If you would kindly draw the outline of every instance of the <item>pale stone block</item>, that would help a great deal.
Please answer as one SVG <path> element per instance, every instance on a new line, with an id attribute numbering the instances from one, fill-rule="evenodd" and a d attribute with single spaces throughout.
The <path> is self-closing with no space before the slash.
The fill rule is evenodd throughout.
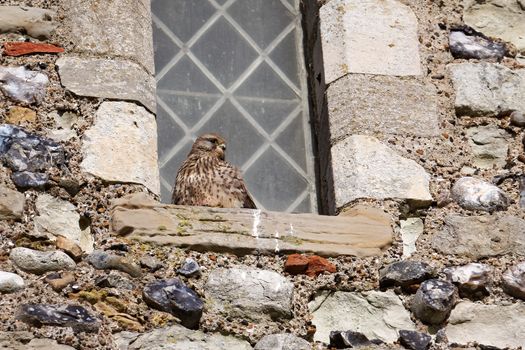
<path id="1" fill-rule="evenodd" d="M 320 9 L 321 32 L 326 83 L 330 83 L 339 78 L 349 73 L 364 73 L 403 76 L 410 75 L 422 75 L 421 69 L 417 31 L 417 19 L 411 8 L 395 0 L 334 0 L 329 2 Z"/>
<path id="2" fill-rule="evenodd" d="M 95 115 L 95 124 L 84 134 L 82 149 L 84 157 L 81 166 L 83 170 L 108 182 L 135 183 L 142 184 L 155 194 L 159 194 L 160 188 L 157 148 L 157 133 L 155 117 L 144 108 L 128 102 L 104 102 L 99 108 Z"/>

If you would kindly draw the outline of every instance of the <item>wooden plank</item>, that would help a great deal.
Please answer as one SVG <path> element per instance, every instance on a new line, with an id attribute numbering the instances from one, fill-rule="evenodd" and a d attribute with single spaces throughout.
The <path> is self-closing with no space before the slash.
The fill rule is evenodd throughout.
<path id="1" fill-rule="evenodd" d="M 136 194 L 120 200 L 112 208 L 112 228 L 115 234 L 131 239 L 143 242 L 172 245 L 199 251 L 230 252 L 240 255 L 255 253 L 287 253 L 304 252 L 327 256 L 347 255 L 362 256 L 378 255 L 391 245 L 393 234 L 389 216 L 375 208 L 360 208 L 345 216 L 323 216 L 311 214 L 294 214 L 247 209 L 233 209 L 164 205 L 150 199 L 144 194 Z"/>

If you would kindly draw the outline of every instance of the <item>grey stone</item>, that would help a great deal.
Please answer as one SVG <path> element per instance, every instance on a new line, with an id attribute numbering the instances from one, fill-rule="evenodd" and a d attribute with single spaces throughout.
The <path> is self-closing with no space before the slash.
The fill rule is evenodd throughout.
<path id="1" fill-rule="evenodd" d="M 23 278 L 16 274 L 8 272 L 0 271 L 0 293 L 10 293 L 15 292 L 24 288 L 25 284 Z"/>
<path id="2" fill-rule="evenodd" d="M 77 136 L 76 132 L 73 128 L 74 125 L 84 125 L 85 121 L 80 119 L 78 115 L 74 113 L 68 112 L 64 112 L 61 116 L 57 113 L 53 113 L 49 115 L 55 119 L 56 129 L 48 130 L 47 136 L 51 138 L 58 141 L 66 141 L 71 139 Z"/>
<path id="3" fill-rule="evenodd" d="M 204 333 L 201 331 L 195 331 L 176 325 L 174 326 L 156 329 L 146 333 L 140 334 L 135 334 L 128 332 L 122 332 L 114 335 L 117 344 L 119 344 L 119 350 L 151 350 L 155 349 L 170 350 L 219 350 L 223 349 L 234 350 L 252 350 L 251 346 L 248 342 L 229 336 L 225 336 L 215 333 Z"/>
<path id="4" fill-rule="evenodd" d="M 434 279 L 423 281 L 412 302 L 411 310 L 418 319 L 427 324 L 439 324 L 445 321 L 449 315 L 456 302 L 458 293 L 456 288 L 452 283 L 445 281 Z"/>
<path id="5" fill-rule="evenodd" d="M 525 37 L 523 34 L 525 31 L 525 7 L 522 0 L 489 0 L 485 1 L 473 0 L 464 0 L 464 4 L 463 19 L 467 25 L 471 26 L 487 35 L 500 38 L 513 43 L 519 51 L 525 52 Z"/>
<path id="6" fill-rule="evenodd" d="M 416 261 L 401 261 L 390 264 L 379 270 L 379 282 L 381 288 L 387 288 L 393 286 L 399 286 L 407 289 L 413 285 L 418 284 L 433 277 L 434 272 L 431 266 L 424 262 Z"/>
<path id="7" fill-rule="evenodd" d="M 35 304 L 23 304 L 18 310 L 17 315 L 17 319 L 34 326 L 48 325 L 62 327 L 71 327 L 78 332 L 96 332 L 100 326 L 100 322 L 95 317 L 91 316 L 85 308 L 75 305 L 57 305 Z"/>
<path id="8" fill-rule="evenodd" d="M 14 262 L 16 266 L 25 271 L 37 274 L 41 274 L 52 271 L 65 270 L 71 270 L 75 269 L 76 265 L 75 263 L 68 255 L 61 251 L 50 251 L 44 252 L 22 247 L 16 247 L 11 250 L 10 259 Z"/>
<path id="9" fill-rule="evenodd" d="M 476 260 L 485 257 L 497 256 L 509 253 L 521 255 L 525 255 L 525 220 L 511 216 L 478 216 L 464 217 L 457 215 L 448 215 L 445 220 L 442 230 L 435 234 L 432 240 L 432 247 L 442 254 L 453 254 L 467 257 Z"/>
<path id="10" fill-rule="evenodd" d="M 426 137 L 438 136 L 440 132 L 437 105 L 437 94 L 434 86 L 416 78 L 410 78 L 400 79 L 396 77 L 355 74 L 351 74 L 332 83 L 327 90 L 328 106 L 331 136 L 332 140 L 338 140 L 348 135 L 366 133 L 374 134 L 379 133 L 401 135 L 412 135 Z"/>
<path id="11" fill-rule="evenodd" d="M 123 271 L 133 277 L 140 277 L 142 274 L 140 267 L 126 258 L 122 256 L 114 254 L 99 250 L 94 250 L 86 259 L 91 265 L 97 269 L 104 270 L 111 270 L 111 269 Z"/>
<path id="12" fill-rule="evenodd" d="M 190 288 L 186 286 L 183 282 L 178 279 L 169 279 L 167 280 L 158 280 L 145 286 L 143 290 L 143 298 L 148 305 L 162 311 L 168 312 L 174 315 L 180 320 L 182 325 L 188 328 L 198 328 L 199 322 L 202 315 L 204 304 L 198 295 Z"/>
<path id="13" fill-rule="evenodd" d="M 281 333 L 279 334 L 273 334 L 264 336 L 259 342 L 255 345 L 254 350 L 270 350 L 268 349 L 277 350 L 311 350 L 312 348 L 311 344 L 307 341 L 303 339 L 288 333 Z"/>
<path id="14" fill-rule="evenodd" d="M 481 33 L 467 26 L 463 26 L 452 29 L 449 35 L 449 45 L 451 53 L 455 58 L 474 59 L 490 59 L 501 60 L 508 52 L 506 46 L 502 43 L 492 40 Z"/>
<path id="15" fill-rule="evenodd" d="M 473 342 L 486 346 L 492 346 L 500 348 L 512 348 L 516 349 L 525 344 L 525 334 L 522 329 L 525 329 L 525 303 L 517 303 L 509 306 L 495 305 L 485 305 L 468 301 L 464 301 L 456 305 L 450 316 L 448 323 L 445 329 L 449 342 L 461 345 L 467 345 Z"/>
<path id="16" fill-rule="evenodd" d="M 20 32 L 22 31 L 33 37 L 42 39 L 49 38 L 57 26 L 58 24 L 55 20 L 56 15 L 55 11 L 32 7 L 22 6 L 0 6 L 0 33 L 11 32 Z"/>
<path id="17" fill-rule="evenodd" d="M 71 41 L 75 43 L 75 51 L 88 52 L 94 55 L 107 56 L 114 56 L 128 58 L 144 66 L 150 74 L 154 74 L 152 29 L 151 22 L 151 0 L 129 0 L 114 2 L 106 2 L 103 6 L 96 0 L 91 0 L 79 2 L 74 0 L 63 1 L 65 10 L 65 24 L 70 30 Z"/>
<path id="18" fill-rule="evenodd" d="M 356 199 L 363 198 L 385 199 L 390 198 L 406 199 L 412 202 L 423 205 L 429 204 L 433 199 L 429 191 L 429 183 L 430 177 L 424 169 L 414 161 L 403 157 L 373 137 L 360 135 L 353 135 L 332 146 L 332 161 L 333 165 L 336 206 L 340 207 Z"/>
<path id="19" fill-rule="evenodd" d="M 85 132 L 82 147 L 84 157 L 81 166 L 84 171 L 108 182 L 135 183 L 142 184 L 154 193 L 160 194 L 160 180 L 158 167 L 157 144 L 157 133 L 155 117 L 142 107 L 126 102 L 103 102 L 95 114 L 95 121 L 93 126 Z"/>
<path id="20" fill-rule="evenodd" d="M 505 166 L 508 149 L 508 142 L 511 137 L 507 132 L 494 126 L 487 126 L 474 127 L 467 129 L 466 133 L 469 138 L 469 144 L 472 150 L 473 156 L 473 165 L 482 169 L 491 168 L 495 166 L 501 167 Z"/>
<path id="21" fill-rule="evenodd" d="M 399 340 L 401 344 L 408 349 L 413 350 L 427 350 L 430 346 L 431 340 L 431 336 L 427 334 L 419 332 L 407 330 L 402 330 L 398 333 L 400 334 Z"/>
<path id="22" fill-rule="evenodd" d="M 419 237 L 424 231 L 424 224 L 421 218 L 408 218 L 405 220 L 400 220 L 400 231 L 403 244 L 403 258 L 407 258 L 416 252 L 416 243 Z"/>
<path id="23" fill-rule="evenodd" d="M 457 285 L 458 287 L 460 296 L 463 297 L 478 299 L 490 294 L 488 288 L 491 281 L 491 277 L 493 273 L 492 268 L 487 265 L 479 263 L 470 263 L 470 264 L 445 268 L 443 271 L 449 281 Z"/>
<path id="24" fill-rule="evenodd" d="M 514 111 L 510 114 L 510 118 L 511 124 L 515 125 L 513 126 L 524 127 L 525 125 L 525 116 L 523 112 L 519 111 Z"/>
<path id="25" fill-rule="evenodd" d="M 452 188 L 451 193 L 452 198 L 462 207 L 469 210 L 481 210 L 491 212 L 497 210 L 504 210 L 510 205 L 510 200 L 504 192 L 496 186 L 480 179 L 469 177 L 463 177 L 456 181 Z"/>
<path id="26" fill-rule="evenodd" d="M 365 2 L 357 0 L 333 0 L 321 7 L 319 12 L 326 83 L 330 83 L 342 76 L 351 73 L 365 73 L 400 76 L 413 75 L 421 75 L 421 70 L 417 29 L 417 19 L 410 7 L 394 0 L 369 0 Z"/>
<path id="27" fill-rule="evenodd" d="M 99 277 L 95 282 L 97 286 L 105 288 L 113 288 L 129 290 L 133 290 L 136 286 L 127 278 L 115 271 L 111 271 L 110 273 L 104 276 Z"/>
<path id="28" fill-rule="evenodd" d="M 24 104 L 40 104 L 44 99 L 46 92 L 46 87 L 49 81 L 48 76 L 37 71 L 27 70 L 24 66 L 16 67 L 0 67 L 0 91 L 7 97 Z"/>
<path id="29" fill-rule="evenodd" d="M 154 272 L 158 270 L 163 267 L 163 265 L 158 259 L 154 257 L 149 255 L 144 255 L 140 260 L 140 266 L 148 269 L 152 272 Z"/>
<path id="30" fill-rule="evenodd" d="M 8 188 L 0 184 L 0 220 L 11 219 L 20 220 L 22 217 L 25 201 L 25 196 L 21 193 L 17 191 Z"/>
<path id="31" fill-rule="evenodd" d="M 502 278 L 502 282 L 503 290 L 508 294 L 512 296 L 520 299 L 525 300 L 525 261 L 524 261 L 510 267 L 503 275 Z"/>
<path id="32" fill-rule="evenodd" d="M 459 116 L 465 115 L 472 116 L 495 116 L 502 114 L 509 113 L 514 110 L 525 110 L 525 100 L 523 97 L 525 94 L 525 69 L 512 70 L 502 65 L 483 62 L 478 63 L 465 63 L 451 64 L 448 66 L 456 94 L 455 104 L 456 114 Z"/>
<path id="33" fill-rule="evenodd" d="M 56 340 L 44 338 L 34 338 L 33 332 L 21 331 L 11 331 L 7 332 L 0 332 L 0 349 L 17 350 L 47 350 L 51 349 L 56 350 L 75 350 L 74 348 L 66 345 L 59 344 Z"/>
<path id="34" fill-rule="evenodd" d="M 78 245 L 84 252 L 89 253 L 93 251 L 94 240 L 89 227 L 82 230 L 79 224 L 80 216 L 77 212 L 75 206 L 69 202 L 54 197 L 45 193 L 38 196 L 35 205 L 38 214 L 35 218 L 35 222 L 34 235 L 47 237 L 48 239 L 55 240 L 57 236 L 62 236 Z"/>
<path id="35" fill-rule="evenodd" d="M 332 293 L 328 291 L 323 291 L 308 305 L 313 317 L 312 322 L 316 327 L 316 332 L 313 340 L 328 343 L 330 332 L 334 330 L 351 330 L 360 332 L 370 339 L 379 339 L 385 342 L 393 342 L 397 340 L 399 329 L 415 329 L 415 324 L 411 321 L 409 312 L 405 309 L 400 299 L 393 291 L 381 292 L 374 291 L 359 293 L 337 291 Z"/>
<path id="36" fill-rule="evenodd" d="M 135 101 L 140 103 L 152 112 L 156 112 L 155 87 L 156 85 L 154 77 L 147 73 L 140 65 L 126 60 L 116 59 L 112 60 L 99 58 L 60 57 L 56 62 L 59 72 L 61 82 L 64 87 L 77 95 Z"/>
<path id="37" fill-rule="evenodd" d="M 228 269 L 219 268 L 211 271 L 204 289 L 206 297 L 207 304 L 212 312 L 227 314 L 234 317 L 244 317 L 256 321 L 264 320 L 270 318 L 274 320 L 291 318 L 292 310 L 293 284 L 284 277 L 273 271 L 254 269 L 240 269 L 236 268 Z"/>
<path id="38" fill-rule="evenodd" d="M 193 275 L 200 275 L 200 267 L 198 263 L 194 260 L 190 258 L 186 258 L 184 264 L 176 271 L 180 274 L 184 276 L 189 277 Z"/>

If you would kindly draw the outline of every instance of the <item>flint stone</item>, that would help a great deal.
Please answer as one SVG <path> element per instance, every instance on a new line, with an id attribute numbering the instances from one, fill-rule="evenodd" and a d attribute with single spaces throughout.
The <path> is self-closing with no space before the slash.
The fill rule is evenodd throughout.
<path id="1" fill-rule="evenodd" d="M 36 71 L 27 70 L 24 66 L 18 67 L 0 67 L 0 91 L 6 96 L 18 102 L 26 104 L 40 104 L 44 99 L 46 92 L 46 87 L 49 81 L 47 75 Z"/>
<path id="2" fill-rule="evenodd" d="M 36 208 L 38 215 L 35 219 L 35 223 L 34 236 L 44 236 L 51 240 L 56 240 L 58 236 L 62 236 L 78 245 L 85 253 L 91 253 L 93 250 L 94 240 L 88 227 L 82 231 L 79 224 L 80 216 L 77 212 L 75 206 L 69 202 L 59 199 L 47 194 L 42 194 L 37 197 L 36 204 Z"/>
<path id="3" fill-rule="evenodd" d="M 260 321 L 270 318 L 274 320 L 287 319 L 292 317 L 292 307 L 293 283 L 274 271 L 255 269 L 240 269 L 236 268 L 228 269 L 219 268 L 211 271 L 205 286 L 206 299 L 212 312 L 223 313 L 233 317 L 244 317 L 256 321 Z"/>
<path id="4" fill-rule="evenodd" d="M 512 70 L 502 65 L 483 62 L 477 63 L 467 63 L 449 64 L 448 66 L 456 94 L 455 104 L 456 114 L 459 116 L 465 115 L 472 116 L 496 116 L 502 114 L 507 114 L 515 110 L 525 110 L 525 100 L 523 97 L 525 94 L 525 69 Z"/>
<path id="5" fill-rule="evenodd" d="M 406 289 L 415 284 L 419 284 L 424 281 L 433 277 L 434 272 L 430 265 L 424 262 L 414 261 L 402 261 L 400 262 L 392 263 L 379 270 L 380 288 L 387 288 L 393 286 L 400 286 Z"/>
<path id="6" fill-rule="evenodd" d="M 280 334 L 273 334 L 264 336 L 259 342 L 255 345 L 254 350 L 266 350 L 270 349 L 275 350 L 311 350 L 312 348 L 311 344 L 307 341 L 303 339 L 288 333 L 282 333 Z"/>
<path id="7" fill-rule="evenodd" d="M 493 346 L 499 348 L 518 348 L 525 343 L 525 334 L 522 329 L 525 329 L 525 304 L 521 303 L 513 304 L 509 306 L 495 305 L 485 305 L 468 301 L 464 301 L 457 304 L 450 316 L 448 323 L 445 329 L 449 342 L 461 345 L 466 345 L 475 342 L 480 345 L 489 346 Z"/>
<path id="8" fill-rule="evenodd" d="M 62 327 L 72 327 L 74 331 L 81 332 L 96 332 L 100 326 L 100 322 L 95 317 L 91 316 L 85 308 L 75 305 L 56 305 L 34 304 L 25 304 L 20 307 L 18 311 L 17 319 L 34 326 L 48 325 Z"/>
<path id="9" fill-rule="evenodd" d="M 158 194 L 160 190 L 160 180 L 158 167 L 157 144 L 157 133 L 155 117 L 143 108 L 132 103 L 124 102 L 103 102 L 95 114 L 95 123 L 84 135 L 82 149 L 84 158 L 81 164 L 82 170 L 107 182 L 136 183 L 144 185 L 152 192 Z"/>
<path id="10" fill-rule="evenodd" d="M 520 299 L 525 300 L 525 261 L 510 267 L 503 275 L 502 280 L 503 290 L 508 294 L 512 296 Z"/>
<path id="11" fill-rule="evenodd" d="M 419 332 L 407 330 L 402 330 L 398 333 L 400 334 L 399 340 L 402 345 L 408 349 L 413 350 L 427 350 L 430 346 L 431 340 L 431 336 L 427 334 Z"/>
<path id="12" fill-rule="evenodd" d="M 23 278 L 16 274 L 8 272 L 0 271 L 0 293 L 10 293 L 15 292 L 24 288 L 25 284 Z"/>
<path id="13" fill-rule="evenodd" d="M 331 331 L 330 334 L 330 347 L 332 348 L 338 349 L 357 348 L 365 346 L 369 347 L 375 344 L 370 340 L 363 334 L 358 332 L 348 331 Z M 381 342 L 380 340 L 376 339 L 374 340 Z"/>
<path id="14" fill-rule="evenodd" d="M 331 150 L 334 175 L 334 182 L 336 202 L 336 206 L 340 207 L 356 199 L 363 198 L 385 199 L 390 198 L 397 198 L 406 199 L 418 205 L 431 204 L 432 197 L 429 191 L 429 185 L 430 175 L 418 164 L 412 160 L 402 157 L 374 137 L 361 135 L 353 135 L 334 145 Z"/>
<path id="15" fill-rule="evenodd" d="M 200 267 L 198 263 L 194 260 L 190 258 L 186 258 L 184 263 L 182 267 L 176 271 L 183 276 L 189 277 L 195 275 L 199 275 L 200 273 Z"/>
<path id="16" fill-rule="evenodd" d="M 409 218 L 405 220 L 400 220 L 400 231 L 403 244 L 403 258 L 407 258 L 416 252 L 416 243 L 419 237 L 424 231 L 424 224 L 421 218 Z"/>
<path id="17" fill-rule="evenodd" d="M 489 212 L 497 210 L 504 210 L 510 205 L 510 200 L 504 192 L 496 186 L 482 180 L 470 177 L 463 177 L 456 181 L 451 191 L 452 198 L 462 207 L 469 210 L 481 210 Z"/>
<path id="18" fill-rule="evenodd" d="M 410 78 L 400 79 L 396 77 L 354 74 L 350 74 L 334 82 L 328 87 L 327 93 L 331 138 L 333 143 L 348 135 L 367 133 L 378 133 L 400 135 L 404 136 L 411 135 L 426 137 L 432 137 L 440 135 L 439 118 L 436 88 L 420 79 Z"/>
<path id="19" fill-rule="evenodd" d="M 497 37 L 514 44 L 519 51 L 525 52 L 525 36 L 522 34 L 525 33 L 525 6 L 523 0 L 504 0 L 506 1 L 496 0 L 479 1 L 473 0 L 464 0 L 464 4 L 463 19 L 466 24 L 492 37 Z"/>
<path id="20" fill-rule="evenodd" d="M 91 0 L 79 2 L 75 0 L 63 0 L 65 11 L 65 24 L 70 30 L 71 41 L 75 43 L 75 51 L 86 52 L 99 56 L 114 56 L 128 58 L 143 65 L 150 74 L 154 74 L 152 33 L 151 26 L 151 5 L 149 0 L 142 0 L 138 2 L 134 0 L 128 0 L 117 2 L 107 2 L 101 7 L 96 0 Z"/>
<path id="21" fill-rule="evenodd" d="M 447 278 L 447 280 L 457 285 L 461 297 L 481 298 L 490 294 L 487 288 L 490 282 L 490 277 L 493 272 L 491 267 L 487 265 L 479 263 L 472 263 L 465 265 L 446 268 L 443 271 Z"/>
<path id="22" fill-rule="evenodd" d="M 135 63 L 126 60 L 116 59 L 113 60 L 98 58 L 61 57 L 55 62 L 59 68 L 59 73 L 62 85 L 67 89 L 79 96 L 87 96 L 114 99 L 136 101 L 140 103 L 152 112 L 156 112 L 155 87 L 156 83 L 154 77 L 146 72 L 142 67 Z"/>
<path id="23" fill-rule="evenodd" d="M 22 172 L 17 172 L 12 174 L 12 178 L 13 182 L 18 188 L 23 189 L 31 188 L 40 189 L 44 189 L 49 183 L 49 177 L 47 174 L 24 171 Z"/>
<path id="24" fill-rule="evenodd" d="M 327 84 L 349 73 L 363 73 L 400 76 L 413 75 L 421 75 L 421 70 L 417 32 L 417 19 L 410 7 L 394 0 L 369 0 L 365 1 L 353 0 L 333 0 L 321 7 L 319 12 L 324 64 Z"/>
<path id="25" fill-rule="evenodd" d="M 449 37 L 449 44 L 450 50 L 454 58 L 475 59 L 494 59 L 500 61 L 505 55 L 509 54 L 506 46 L 502 43 L 492 40 L 481 33 L 467 26 L 461 26 L 451 30 Z"/>
<path id="26" fill-rule="evenodd" d="M 66 254 L 60 251 L 50 251 L 44 252 L 22 247 L 16 247 L 11 250 L 10 259 L 14 262 L 16 266 L 25 271 L 40 275 L 41 274 L 52 271 L 67 270 L 73 270 L 76 266 L 75 262 Z"/>
<path id="27" fill-rule="evenodd" d="M 252 350 L 251 346 L 248 342 L 229 336 L 225 336 L 214 333 L 204 333 L 201 331 L 194 331 L 178 325 L 153 330 L 149 332 L 141 334 L 126 332 L 118 333 L 114 335 L 115 342 L 119 345 L 119 350 L 150 350 L 154 349 L 173 350 L 217 350 L 221 349 L 236 350 Z"/>
<path id="28" fill-rule="evenodd" d="M 147 304 L 156 309 L 170 313 L 180 319 L 182 325 L 188 328 L 197 328 L 203 311 L 204 304 L 197 294 L 178 279 L 169 279 L 167 280 L 159 280 L 149 284 L 144 287 L 143 294 L 144 299 Z"/>
<path id="29" fill-rule="evenodd" d="M 111 270 L 111 269 L 123 271 L 133 277 L 138 277 L 142 276 L 142 271 L 138 265 L 130 261 L 126 258 L 122 256 L 105 252 L 100 250 L 95 250 L 86 259 L 91 265 L 97 269 L 102 270 Z"/>
<path id="30" fill-rule="evenodd" d="M 282 333 L 278 334 L 274 334 L 266 335 L 260 340 L 255 345 L 254 350 L 266 350 L 270 349 L 275 350 L 311 350 L 312 348 L 309 342 L 292 334 L 286 333 Z"/>
<path id="31" fill-rule="evenodd" d="M 0 184 L 0 220 L 12 219 L 17 220 L 21 219 L 23 213 L 25 201 L 25 196 L 21 193 L 17 191 L 8 188 Z"/>
<path id="32" fill-rule="evenodd" d="M 13 32 L 24 32 L 35 38 L 44 39 L 49 38 L 57 26 L 58 24 L 55 20 L 56 15 L 55 11 L 32 7 L 22 6 L 0 6 L 0 33 Z"/>
<path id="33" fill-rule="evenodd" d="M 329 343 L 329 336 L 331 331 L 341 329 L 349 329 L 363 333 L 368 339 L 378 339 L 385 342 L 395 342 L 398 338 L 398 331 L 402 329 L 415 329 L 415 324 L 411 321 L 409 312 L 405 309 L 400 299 L 393 291 L 381 292 L 374 291 L 359 293 L 337 291 L 332 293 L 328 291 L 323 291 L 308 305 L 313 317 L 312 322 L 316 327 L 316 332 L 314 336 L 314 341 Z"/>
<path id="34" fill-rule="evenodd" d="M 473 161 L 473 165 L 482 169 L 491 168 L 494 166 L 502 167 L 506 165 L 506 159 L 508 151 L 508 142 L 511 138 L 507 132 L 494 126 L 484 126 L 469 128 L 466 133 L 469 138 L 468 141 L 474 157 Z"/>
<path id="35" fill-rule="evenodd" d="M 423 282 L 417 292 L 413 300 L 411 309 L 415 316 L 423 322 L 427 324 L 440 324 L 446 320 L 455 304 L 457 297 L 457 289 L 452 283 L 445 281 L 435 279 L 431 279 Z"/>
<path id="36" fill-rule="evenodd" d="M 432 247 L 439 252 L 445 254 L 453 254 L 467 257 L 476 260 L 486 257 L 497 256 L 510 253 L 521 255 L 525 255 L 525 220 L 512 216 L 477 216 L 463 217 L 456 215 L 448 215 L 445 219 L 443 228 L 432 238 Z"/>

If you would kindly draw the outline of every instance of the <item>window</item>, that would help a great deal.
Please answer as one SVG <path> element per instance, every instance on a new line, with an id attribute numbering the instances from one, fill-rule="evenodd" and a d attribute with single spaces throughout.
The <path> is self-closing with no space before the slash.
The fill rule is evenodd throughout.
<path id="1" fill-rule="evenodd" d="M 163 201 L 169 202 L 173 183 L 178 169 L 188 153 L 195 138 L 204 132 L 217 132 L 228 140 L 227 160 L 241 169 L 250 192 L 259 208 L 292 212 L 317 212 L 317 201 L 311 135 L 309 120 L 306 78 L 302 48 L 301 14 L 299 10 L 299 0 L 152 0 L 158 110 L 159 156 L 162 196 Z"/>

